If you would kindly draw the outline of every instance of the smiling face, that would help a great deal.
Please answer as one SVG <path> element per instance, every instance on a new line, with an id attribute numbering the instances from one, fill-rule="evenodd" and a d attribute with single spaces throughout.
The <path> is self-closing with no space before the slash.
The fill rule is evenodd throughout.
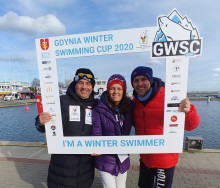
<path id="1" fill-rule="evenodd" d="M 121 85 L 119 84 L 113 84 L 110 88 L 108 92 L 110 98 L 112 102 L 116 105 L 118 105 L 122 99 L 123 95 L 123 89 Z"/>
<path id="2" fill-rule="evenodd" d="M 79 80 L 76 84 L 75 88 L 76 92 L 82 99 L 86 99 L 89 98 L 89 97 L 92 92 L 93 88 L 91 82 L 88 81 L 84 79 L 80 79 L 82 80 Z"/>
<path id="3" fill-rule="evenodd" d="M 151 86 L 150 81 L 144 76 L 136 76 L 134 79 L 132 84 L 133 84 L 134 89 L 139 96 L 145 96 L 149 90 Z"/>

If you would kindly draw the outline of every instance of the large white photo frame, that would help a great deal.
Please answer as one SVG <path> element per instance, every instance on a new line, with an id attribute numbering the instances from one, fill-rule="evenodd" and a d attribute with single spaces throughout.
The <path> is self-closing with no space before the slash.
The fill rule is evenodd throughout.
<path id="1" fill-rule="evenodd" d="M 202 40 L 199 35 L 197 30 L 186 17 L 181 17 L 179 13 L 175 9 L 167 16 L 158 16 L 158 26 L 154 27 L 148 27 L 98 32 L 63 36 L 36 39 L 36 46 L 39 74 L 43 107 L 44 111 L 52 113 L 53 119 L 46 124 L 46 135 L 49 153 L 54 153 L 61 154 L 65 153 L 70 154 L 85 154 L 98 153 L 102 154 L 113 153 L 121 154 L 130 153 L 181 153 L 183 144 L 184 124 L 185 114 L 178 111 L 177 103 L 186 97 L 187 89 L 188 69 L 189 57 L 193 57 L 201 55 L 202 44 Z M 69 58 L 89 56 L 125 53 L 129 53 L 146 52 L 151 53 L 152 58 L 166 58 L 166 88 L 164 114 L 164 135 L 130 136 L 96 137 L 95 136 L 83 137 L 64 137 L 63 135 L 58 83 L 57 68 L 56 60 L 62 58 Z M 178 22 L 178 18 L 188 24 L 187 29 Z M 168 27 L 164 28 L 161 21 L 166 22 Z"/>

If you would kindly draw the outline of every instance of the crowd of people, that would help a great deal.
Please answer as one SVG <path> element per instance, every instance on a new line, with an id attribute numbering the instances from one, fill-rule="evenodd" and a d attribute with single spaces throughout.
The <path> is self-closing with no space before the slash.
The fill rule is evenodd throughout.
<path id="1" fill-rule="evenodd" d="M 65 95 L 60 96 L 61 111 L 64 136 L 113 136 L 130 135 L 131 127 L 134 126 L 136 135 L 162 135 L 164 122 L 164 109 L 165 83 L 159 78 L 153 77 L 153 71 L 150 67 L 138 66 L 131 72 L 131 84 L 134 90 L 132 100 L 126 96 L 127 84 L 125 78 L 119 74 L 114 74 L 109 77 L 106 91 L 104 91 L 99 99 L 94 99 L 94 88 L 95 82 L 93 73 L 90 69 L 84 68 L 79 68 L 76 72 L 73 80 L 70 84 Z M 101 181 L 103 188 L 126 188 L 127 171 L 129 170 L 130 164 L 129 154 L 125 155 L 117 154 L 94 154 L 52 154 L 48 171 L 47 183 L 49 188 L 87 188 L 91 187 L 94 179 L 94 174 L 95 168 L 100 173 Z M 146 154 L 140 154 L 140 166 L 139 179 L 137 187 L 144 188 L 154 188 L 158 187 L 171 188 L 176 165 L 178 162 L 179 157 L 178 153 L 168 153 Z M 199 125 L 200 119 L 195 107 L 187 98 L 180 101 L 178 110 L 185 113 L 185 130 L 193 130 Z M 35 124 L 38 131 L 45 132 L 45 124 L 53 119 L 52 115 L 48 112 L 42 112 L 36 118 Z M 70 112 L 73 107 L 79 113 L 71 114 Z M 163 180 L 161 181 L 161 174 L 163 174 Z M 87 115 L 92 113 L 92 117 Z"/>

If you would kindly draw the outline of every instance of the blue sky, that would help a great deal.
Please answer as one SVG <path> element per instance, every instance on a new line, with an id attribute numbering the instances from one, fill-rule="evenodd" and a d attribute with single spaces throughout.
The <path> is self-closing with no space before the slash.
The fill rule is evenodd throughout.
<path id="1" fill-rule="evenodd" d="M 40 38 L 64 35 L 95 32 L 111 30 L 129 29 L 133 28 L 144 27 L 157 26 L 157 17 L 160 15 L 168 15 L 175 7 L 182 16 L 186 15 L 198 30 L 203 40 L 203 48 L 202 57 L 190 58 L 188 84 L 188 91 L 220 91 L 220 39 L 219 35 L 220 31 L 220 15 L 219 17 L 220 3 L 216 0 L 211 1 L 189 0 L 169 1 L 153 0 L 155 1 L 137 0 L 61 0 L 12 0 L 10 1 L 0 0 L 0 62 L 1 66 L 0 77 L 0 81 L 11 81 L 18 80 L 31 82 L 34 78 L 38 78 L 37 62 L 35 44 L 35 39 Z M 126 77 L 128 86 L 128 90 L 131 90 L 130 81 L 130 75 L 133 69 L 140 65 L 149 66 L 153 68 L 155 77 L 161 77 L 164 81 L 165 75 L 165 60 L 154 61 L 150 61 L 148 52 L 140 53 L 99 56 L 66 59 L 58 60 L 58 74 L 61 81 L 64 79 L 72 79 L 77 68 L 82 67 L 87 67 L 91 69 L 99 79 L 106 79 L 114 73 L 119 73 Z"/>

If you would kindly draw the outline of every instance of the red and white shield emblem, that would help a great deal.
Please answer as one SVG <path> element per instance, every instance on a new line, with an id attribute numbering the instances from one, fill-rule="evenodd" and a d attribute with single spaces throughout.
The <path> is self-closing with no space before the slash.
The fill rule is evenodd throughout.
<path id="1" fill-rule="evenodd" d="M 47 38 L 45 39 L 40 39 L 40 45 L 42 50 L 48 50 L 49 46 L 49 39 Z"/>

